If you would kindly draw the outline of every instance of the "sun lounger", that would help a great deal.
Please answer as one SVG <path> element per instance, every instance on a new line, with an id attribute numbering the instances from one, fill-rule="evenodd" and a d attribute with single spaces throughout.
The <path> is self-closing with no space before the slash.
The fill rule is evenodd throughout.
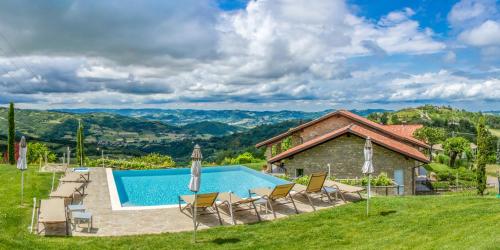
<path id="1" fill-rule="evenodd" d="M 179 208 L 182 213 L 186 209 L 190 209 L 191 214 L 194 215 L 195 200 L 196 204 L 197 215 L 217 214 L 220 225 L 222 225 L 222 222 L 218 208 L 215 203 L 219 193 L 215 191 L 214 193 L 210 193 L 191 195 L 187 195 L 179 196 Z M 182 202 L 183 200 L 186 204 L 182 207 Z"/>
<path id="2" fill-rule="evenodd" d="M 89 181 L 90 180 L 89 177 L 90 176 L 89 172 L 85 173 L 71 172 L 67 172 L 62 178 L 61 176 L 60 182 L 80 182 L 85 183 Z"/>
<path id="3" fill-rule="evenodd" d="M 321 195 L 320 198 L 326 195 L 330 204 L 332 201 L 329 193 L 335 193 L 337 198 L 337 192 L 324 186 L 325 181 L 327 176 L 327 172 L 322 172 L 320 173 L 314 173 L 310 175 L 309 181 L 307 186 L 297 184 L 293 187 L 292 194 L 295 195 L 299 194 L 305 196 L 308 200 L 313 209 L 316 210 L 312 200 L 312 195 L 317 194 Z"/>
<path id="4" fill-rule="evenodd" d="M 221 205 L 226 205 L 228 208 L 233 224 L 237 224 L 234 217 L 234 213 L 243 211 L 254 210 L 259 221 L 261 221 L 261 219 L 256 207 L 255 203 L 254 202 L 259 199 L 257 198 L 242 198 L 235 194 L 231 192 L 226 192 L 222 193 L 219 193 L 218 197 L 217 199 L 222 202 Z"/>
<path id="5" fill-rule="evenodd" d="M 64 223 L 65 225 L 66 235 L 68 235 L 68 226 L 67 215 L 65 207 L 64 199 L 58 198 L 54 198 L 50 199 L 42 200 L 40 202 L 38 216 L 38 223 L 44 224 L 44 231 L 47 225 Z M 40 233 L 40 231 L 37 232 Z"/>
<path id="6" fill-rule="evenodd" d="M 77 194 L 81 196 L 85 195 L 85 183 L 69 182 L 66 183 L 61 183 L 58 188 L 54 191 L 50 193 L 49 197 L 54 198 L 60 198 L 71 199 L 71 202 L 73 202 L 76 193 Z"/>
<path id="7" fill-rule="evenodd" d="M 266 200 L 272 212 L 273 212 L 274 218 L 276 218 L 276 214 L 272 204 L 274 201 L 276 205 L 283 205 L 287 204 L 292 203 L 297 214 L 299 213 L 295 204 L 293 198 L 290 193 L 295 184 L 293 183 L 278 185 L 273 189 L 267 188 L 258 188 L 249 190 L 250 198 L 254 194 L 258 195 L 262 199 Z M 277 200 L 286 200 L 287 198 L 291 201 L 278 203 Z"/>
<path id="8" fill-rule="evenodd" d="M 338 189 L 342 199 L 343 200 L 345 201 L 345 198 L 344 194 L 353 193 L 355 193 L 359 195 L 360 199 L 362 199 L 361 192 L 365 190 L 363 187 L 359 187 L 341 183 L 339 182 L 328 180 L 325 181 L 325 186 L 333 187 Z"/>

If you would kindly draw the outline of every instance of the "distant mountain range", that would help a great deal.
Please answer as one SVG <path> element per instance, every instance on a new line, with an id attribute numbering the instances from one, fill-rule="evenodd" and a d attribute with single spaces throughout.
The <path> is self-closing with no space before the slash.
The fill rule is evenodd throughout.
<path id="1" fill-rule="evenodd" d="M 97 147 L 104 148 L 107 154 L 113 157 L 124 157 L 154 152 L 171 155 L 176 161 L 187 162 L 194 143 L 202 145 L 207 161 L 215 161 L 224 156 L 246 151 L 251 151 L 258 155 L 263 153 L 253 147 L 255 143 L 273 136 L 305 122 L 312 120 L 334 110 L 327 110 L 319 112 L 285 111 L 208 110 L 179 109 L 175 110 L 159 109 L 62 109 L 49 111 L 16 109 L 16 131 L 18 136 L 26 135 L 30 141 L 42 141 L 61 155 L 65 146 L 74 147 L 77 124 L 80 118 L 85 125 L 86 147 L 88 155 L 98 155 Z M 385 122 L 389 124 L 414 123 L 443 127 L 450 131 L 454 131 L 462 135 L 475 133 L 475 123 L 480 113 L 427 105 L 395 111 L 380 109 L 350 110 L 355 113 L 381 123 Z M 0 151 L 6 150 L 7 118 L 7 108 L 0 108 Z M 487 122 L 492 132 L 500 134 L 500 116 L 487 115 Z M 482 112 L 490 114 L 499 114 L 499 112 Z"/>
<path id="2" fill-rule="evenodd" d="M 334 110 L 326 110 L 318 112 L 288 111 L 259 111 L 237 110 L 204 110 L 182 109 L 57 109 L 52 111 L 80 114 L 97 113 L 103 113 L 116 114 L 130 117 L 146 119 L 152 121 L 159 121 L 171 125 L 180 126 L 194 123 L 207 122 L 217 122 L 233 126 L 248 128 L 252 128 L 259 125 L 266 124 L 273 124 L 289 120 L 310 120 L 316 118 Z M 369 109 L 365 110 L 351 110 L 361 116 L 366 116 L 372 113 L 379 112 L 387 112 L 391 110 L 375 109 Z"/>

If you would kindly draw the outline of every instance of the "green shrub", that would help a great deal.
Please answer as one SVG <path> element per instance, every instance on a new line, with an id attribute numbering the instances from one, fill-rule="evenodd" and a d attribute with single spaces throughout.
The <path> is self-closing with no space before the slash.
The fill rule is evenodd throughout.
<path id="1" fill-rule="evenodd" d="M 145 156 L 139 157 L 135 157 L 127 160 L 105 159 L 87 160 L 86 162 L 88 166 L 97 167 L 104 165 L 104 166 L 113 168 L 122 169 L 149 169 L 170 168 L 175 167 L 176 164 L 170 156 L 162 155 L 154 153 Z"/>
<path id="2" fill-rule="evenodd" d="M 450 161 L 450 157 L 444 154 L 438 154 L 436 158 L 434 159 L 438 162 L 436 163 L 444 164 L 448 166 L 449 166 Z"/>
<path id="3" fill-rule="evenodd" d="M 296 179 L 293 180 L 293 182 L 298 183 L 296 184 L 307 185 L 309 182 L 309 176 L 304 176 L 300 177 Z"/>
<path id="4" fill-rule="evenodd" d="M 45 144 L 37 142 L 29 142 L 27 146 L 28 148 L 27 157 L 28 163 L 32 164 L 35 163 L 39 163 L 40 159 L 44 160 L 45 156 L 46 154 L 47 156 L 47 161 L 50 162 L 55 162 L 57 157 L 56 156 L 54 152 L 51 152 Z"/>
<path id="5" fill-rule="evenodd" d="M 233 165 L 242 164 L 253 163 L 257 163 L 262 161 L 262 159 L 255 158 L 250 152 L 246 152 L 242 154 L 241 154 L 234 158 L 228 157 L 224 158 L 224 159 L 221 164 L 224 165 Z"/>
<path id="6" fill-rule="evenodd" d="M 387 174 L 388 173 L 382 172 L 377 176 L 373 176 L 370 181 L 370 184 L 373 186 L 392 186 L 393 184 L 392 179 L 389 178 Z M 361 183 L 362 186 L 366 186 L 368 183 L 368 177 L 366 176 L 362 178 Z"/>
<path id="7" fill-rule="evenodd" d="M 435 189 L 447 189 L 451 186 L 450 185 L 448 181 L 440 181 L 436 182 L 432 182 L 432 187 Z"/>
<path id="8" fill-rule="evenodd" d="M 171 157 L 166 155 L 161 155 L 157 153 L 152 153 L 145 156 L 137 157 L 132 159 L 133 162 L 143 163 L 147 165 L 160 166 L 158 167 L 166 168 L 175 167 L 175 163 Z"/>

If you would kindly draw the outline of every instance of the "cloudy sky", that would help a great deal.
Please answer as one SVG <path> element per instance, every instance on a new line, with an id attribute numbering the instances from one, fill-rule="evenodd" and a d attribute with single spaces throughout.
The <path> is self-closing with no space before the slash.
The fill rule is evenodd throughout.
<path id="1" fill-rule="evenodd" d="M 0 106 L 12 101 L 25 108 L 66 108 L 89 107 L 138 108 L 143 107 L 176 108 L 276 110 L 284 109 L 319 110 L 330 108 L 397 108 L 427 103 L 448 105 L 473 110 L 500 110 L 500 4 L 494 0 L 439 0 L 408 1 L 404 0 L 313 0 L 213 0 L 153 1 L 110 0 L 61 1 L 2 0 L 0 4 Z"/>

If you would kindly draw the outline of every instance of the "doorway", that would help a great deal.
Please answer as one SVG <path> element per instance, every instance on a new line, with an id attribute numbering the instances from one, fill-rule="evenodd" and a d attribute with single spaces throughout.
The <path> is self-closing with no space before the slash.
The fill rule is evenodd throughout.
<path id="1" fill-rule="evenodd" d="M 402 169 L 397 169 L 395 170 L 394 171 L 394 180 L 398 186 L 397 189 L 396 194 L 399 195 L 403 195 L 404 193 L 404 170 Z"/>

